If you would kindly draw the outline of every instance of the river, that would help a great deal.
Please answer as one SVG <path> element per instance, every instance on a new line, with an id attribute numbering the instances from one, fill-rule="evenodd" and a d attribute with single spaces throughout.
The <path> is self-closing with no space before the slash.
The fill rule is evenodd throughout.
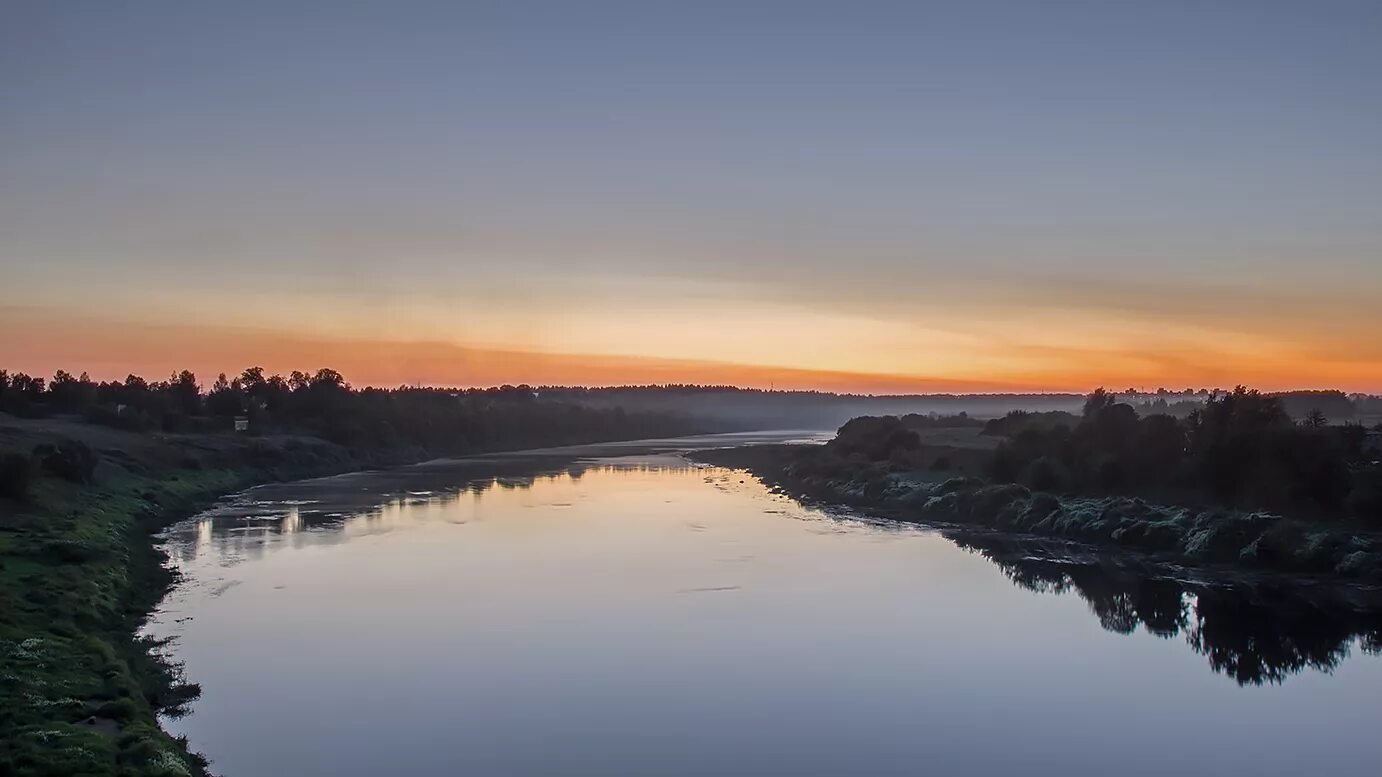
<path id="1" fill-rule="evenodd" d="M 148 624 L 204 691 L 188 716 L 166 722 L 227 777 L 350 775 L 1080 775 L 1368 774 L 1382 762 L 1382 662 L 1375 654 L 1377 624 L 1283 595 L 1131 574 L 1102 558 L 1074 564 L 1030 550 L 964 548 L 938 532 L 803 506 L 737 472 L 689 464 L 678 450 L 779 439 L 778 435 L 735 435 L 488 456 L 251 489 L 168 531 L 165 546 L 185 577 Z"/>

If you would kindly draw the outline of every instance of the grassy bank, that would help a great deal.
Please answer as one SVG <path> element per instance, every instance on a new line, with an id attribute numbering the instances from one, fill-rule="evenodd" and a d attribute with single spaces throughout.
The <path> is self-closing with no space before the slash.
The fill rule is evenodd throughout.
<path id="1" fill-rule="evenodd" d="M 300 437 L 247 438 L 230 435 L 143 435 L 57 419 L 29 421 L 0 417 L 0 452 L 88 449 L 92 468 L 85 474 L 50 465 L 35 453 L 23 494 L 0 497 L 0 743 L 0 775 L 199 775 L 207 766 L 184 743 L 159 730 L 157 714 L 177 712 L 198 693 L 161 654 L 161 645 L 135 637 L 136 630 L 175 580 L 149 534 L 192 514 L 220 496 L 260 482 L 322 475 L 422 457 L 417 449 L 365 456 L 317 439 Z"/>
<path id="2" fill-rule="evenodd" d="M 1375 530 L 1345 523 L 1333 524 L 1296 520 L 1271 513 L 1159 505 L 1134 497 L 1061 497 L 1017 484 L 996 484 L 977 477 L 952 477 L 943 472 L 910 470 L 856 456 L 839 456 L 828 446 L 771 445 L 701 452 L 694 457 L 712 464 L 749 470 L 769 484 L 795 497 L 858 507 L 879 516 L 906 521 L 963 526 L 1056 537 L 1097 545 L 1112 545 L 1146 551 L 1177 563 L 1195 565 L 1237 565 L 1257 569 L 1382 582 L 1382 541 Z"/>

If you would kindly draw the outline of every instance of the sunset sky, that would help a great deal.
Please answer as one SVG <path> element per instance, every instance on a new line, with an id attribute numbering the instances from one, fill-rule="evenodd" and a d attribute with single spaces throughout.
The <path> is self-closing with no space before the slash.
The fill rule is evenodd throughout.
<path id="1" fill-rule="evenodd" d="M 0 6 L 0 367 L 47 375 L 59 368 L 110 378 L 190 367 L 205 377 L 258 363 L 276 372 L 333 365 L 357 384 L 428 384 L 701 382 L 879 392 L 1228 386 L 1382 391 L 1382 2 L 644 2 L 239 3 L 6 3 Z"/>

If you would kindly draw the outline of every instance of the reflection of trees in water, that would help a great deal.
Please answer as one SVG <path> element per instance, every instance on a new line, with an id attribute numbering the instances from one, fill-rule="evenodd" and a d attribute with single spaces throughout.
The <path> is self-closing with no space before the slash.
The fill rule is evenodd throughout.
<path id="1" fill-rule="evenodd" d="M 587 460 L 517 458 L 486 460 L 475 463 L 428 465 L 360 474 L 351 480 L 319 479 L 270 486 L 265 490 L 251 490 L 239 498 L 204 512 L 194 523 L 193 530 L 164 546 L 173 559 L 186 564 L 203 553 L 216 552 L 224 566 L 261 557 L 272 546 L 266 541 L 284 535 L 311 533 L 312 544 L 349 541 L 351 525 L 374 530 L 393 522 L 418 520 L 418 514 L 408 508 L 445 506 L 467 498 L 478 500 L 493 492 L 519 492 L 564 481 L 579 483 L 585 475 L 618 472 L 652 473 L 688 471 L 690 466 L 639 463 L 597 464 Z"/>
<path id="2" fill-rule="evenodd" d="M 1132 570 L 1095 561 L 1054 561 L 1031 556 L 1031 547 L 1007 538 L 951 537 L 963 548 L 974 550 L 995 563 L 1012 582 L 1022 588 L 1039 593 L 1073 593 L 1084 599 L 1105 630 L 1129 635 L 1140 626 L 1164 639 L 1181 635 L 1195 652 L 1207 658 L 1212 671 L 1231 677 L 1242 686 L 1278 683 L 1307 668 L 1329 673 L 1348 657 L 1355 640 L 1365 653 L 1382 654 L 1382 611 L 1354 607 L 1335 592 L 1277 585 L 1203 585 L 1149 577 Z"/>
<path id="3" fill-rule="evenodd" d="M 1173 636 L 1187 625 L 1187 604 L 1183 589 L 1176 583 L 1149 579 L 1117 580 L 1098 567 L 1022 558 L 1002 559 L 990 549 L 983 549 L 981 553 L 999 565 L 1006 576 L 1020 587 L 1040 593 L 1061 593 L 1074 592 L 1087 601 L 1105 629 L 1124 634 L 1132 633 L 1139 625 L 1144 625 L 1150 632 L 1163 637 Z"/>
<path id="4" fill-rule="evenodd" d="M 1214 671 L 1230 675 L 1242 684 L 1278 683 L 1308 667 L 1327 672 L 1332 670 L 1348 657 L 1352 641 L 1359 636 L 1364 650 L 1376 642 L 1378 623 L 1375 615 L 1370 619 L 1343 608 L 1330 608 L 1293 601 L 1286 595 L 1275 601 L 1249 600 L 1233 591 L 1205 590 L 1197 595 L 1197 620 L 1187 635 L 1187 641 L 1198 652 L 1207 657 Z"/>

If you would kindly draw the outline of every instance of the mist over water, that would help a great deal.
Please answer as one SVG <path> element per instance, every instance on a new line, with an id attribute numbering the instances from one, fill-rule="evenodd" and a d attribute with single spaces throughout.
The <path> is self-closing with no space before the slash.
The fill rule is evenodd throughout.
<path id="1" fill-rule="evenodd" d="M 1382 753 L 1374 731 L 1382 663 L 1374 654 L 1377 624 L 1317 607 L 1254 607 L 1252 597 L 1231 588 L 1139 576 L 1107 563 L 1067 563 L 1028 550 L 973 541 L 966 550 L 937 532 L 803 507 L 735 471 L 689 465 L 674 452 L 684 441 L 494 456 L 260 488 L 169 531 L 167 548 L 186 578 L 150 624 L 204 689 L 190 716 L 170 723 L 226 775 L 833 774 L 1082 774 L 1367 773 Z M 700 439 L 699 445 L 734 444 L 750 436 Z"/>

